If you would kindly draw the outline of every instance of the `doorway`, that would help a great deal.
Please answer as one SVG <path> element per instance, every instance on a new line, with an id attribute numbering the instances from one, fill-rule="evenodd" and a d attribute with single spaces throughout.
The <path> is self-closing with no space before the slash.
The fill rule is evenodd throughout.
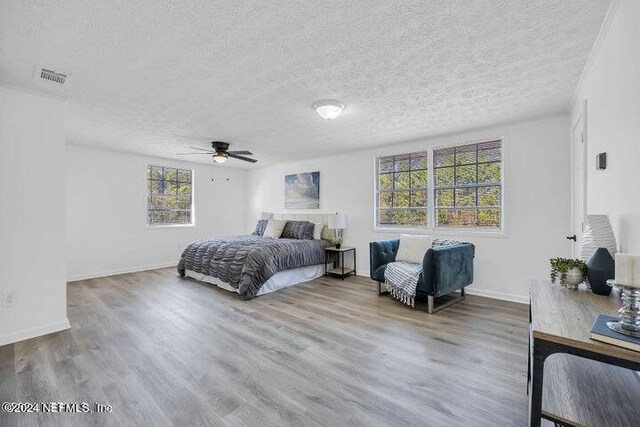
<path id="1" fill-rule="evenodd" d="M 571 148 L 572 158 L 572 228 L 574 235 L 568 238 L 574 237 L 573 242 L 572 254 L 575 258 L 579 258 L 583 230 L 586 217 L 586 188 L 587 178 L 586 174 L 587 152 L 586 118 L 587 116 L 587 101 L 585 100 L 580 113 L 572 128 L 571 138 L 572 138 Z"/>

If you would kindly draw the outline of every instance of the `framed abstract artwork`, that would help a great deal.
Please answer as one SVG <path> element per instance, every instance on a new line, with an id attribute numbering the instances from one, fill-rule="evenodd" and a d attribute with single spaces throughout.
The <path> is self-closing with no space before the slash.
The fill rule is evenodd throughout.
<path id="1" fill-rule="evenodd" d="M 294 174 L 285 176 L 285 209 L 319 209 L 319 183 L 320 171 Z"/>

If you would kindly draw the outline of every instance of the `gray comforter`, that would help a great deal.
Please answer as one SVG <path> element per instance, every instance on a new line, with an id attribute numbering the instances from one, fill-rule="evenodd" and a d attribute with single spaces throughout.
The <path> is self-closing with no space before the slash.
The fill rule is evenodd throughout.
<path id="1" fill-rule="evenodd" d="M 251 235 L 245 236 L 226 237 L 212 240 L 197 240 L 190 244 L 183 252 L 177 267 L 180 275 L 184 276 L 186 269 L 209 276 L 215 277 L 237 289 L 240 295 L 247 299 L 253 298 L 265 282 L 278 271 L 320 264 L 324 263 L 324 247 L 328 246 L 329 242 L 322 240 L 277 239 Z"/>

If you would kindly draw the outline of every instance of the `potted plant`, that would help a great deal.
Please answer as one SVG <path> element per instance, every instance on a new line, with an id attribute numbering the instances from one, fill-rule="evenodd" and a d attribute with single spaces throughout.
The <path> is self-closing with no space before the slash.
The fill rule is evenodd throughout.
<path id="1" fill-rule="evenodd" d="M 587 273 L 587 266 L 583 261 L 578 259 L 558 258 L 550 259 L 551 271 L 551 279 L 552 283 L 556 283 L 558 276 L 560 285 L 570 288 L 575 288 L 584 281 Z"/>
<path id="2" fill-rule="evenodd" d="M 342 242 L 342 238 L 337 236 L 332 239 L 332 242 L 336 249 L 340 249 L 341 247 Z"/>

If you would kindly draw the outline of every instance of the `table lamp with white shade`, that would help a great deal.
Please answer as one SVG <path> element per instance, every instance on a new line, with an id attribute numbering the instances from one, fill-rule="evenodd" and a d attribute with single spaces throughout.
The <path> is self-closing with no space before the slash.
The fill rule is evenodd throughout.
<path id="1" fill-rule="evenodd" d="M 346 215 L 340 213 L 336 213 L 328 216 L 328 228 L 336 230 L 336 237 L 342 242 L 342 230 L 347 229 L 347 220 Z M 341 243 L 337 243 L 335 247 L 340 249 Z"/>
<path id="2" fill-rule="evenodd" d="M 615 279 L 611 284 L 621 289 L 622 293 L 621 298 L 624 306 L 619 310 L 619 315 L 620 321 L 614 322 L 607 322 L 607 326 L 616 332 L 636 337 L 640 337 L 640 254 L 617 253 L 615 257 Z"/>

